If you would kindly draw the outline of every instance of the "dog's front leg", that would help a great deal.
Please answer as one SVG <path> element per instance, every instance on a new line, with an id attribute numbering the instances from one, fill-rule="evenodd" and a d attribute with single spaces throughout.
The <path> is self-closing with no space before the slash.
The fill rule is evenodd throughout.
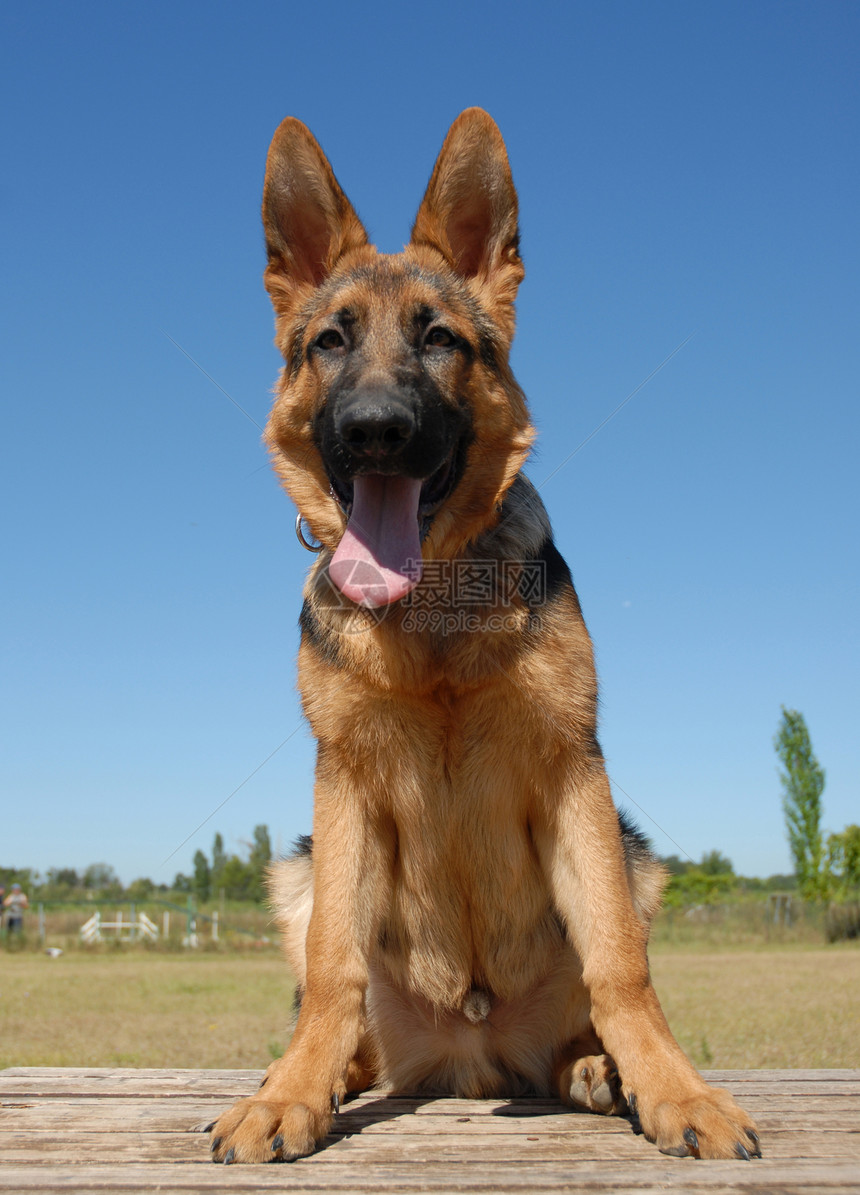
<path id="1" fill-rule="evenodd" d="M 295 1032 L 285 1055 L 270 1066 L 259 1092 L 237 1103 L 213 1125 L 211 1147 L 214 1160 L 230 1163 L 288 1160 L 310 1154 L 327 1135 L 338 1100 L 345 1094 L 347 1069 L 356 1052 L 363 1025 L 370 945 L 382 903 L 386 835 L 371 823 L 356 795 L 318 784 L 315 796 L 313 867 L 314 871 L 314 898 L 306 945 L 307 957 L 306 984 Z"/>
<path id="2" fill-rule="evenodd" d="M 556 904 L 583 964 L 583 979 L 591 997 L 591 1021 L 607 1052 L 615 1061 L 630 1108 L 638 1117 L 645 1135 L 665 1153 L 715 1158 L 747 1158 L 760 1152 L 754 1124 L 727 1092 L 708 1086 L 692 1066 L 670 1032 L 650 979 L 646 950 L 647 931 L 635 914 L 627 877 L 618 822 L 602 763 L 595 760 L 585 776 L 572 777 L 558 806 L 550 814 L 550 824 L 542 848 Z"/>

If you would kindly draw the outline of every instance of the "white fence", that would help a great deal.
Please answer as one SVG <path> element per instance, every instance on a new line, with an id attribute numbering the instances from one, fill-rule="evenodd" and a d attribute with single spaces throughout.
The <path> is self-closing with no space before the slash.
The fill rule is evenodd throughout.
<path id="1" fill-rule="evenodd" d="M 122 941 L 136 941 L 145 939 L 156 941 L 159 935 L 158 927 L 145 913 L 132 910 L 130 917 L 124 920 L 122 910 L 117 912 L 115 921 L 103 921 L 99 910 L 94 913 L 81 928 L 80 935 L 83 941 L 89 943 L 103 941 L 103 933 Z"/>
<path id="2" fill-rule="evenodd" d="M 117 940 L 131 942 L 144 940 L 157 941 L 159 937 L 159 928 L 145 913 L 132 907 L 130 915 L 124 919 L 122 910 L 117 911 L 115 921 L 105 921 L 98 910 L 84 923 L 79 932 L 82 941 L 89 943 L 102 942 L 105 936 Z M 183 945 L 196 948 L 200 943 L 196 918 L 189 917 L 187 923 L 187 931 L 182 940 Z M 219 939 L 219 915 L 216 910 L 208 920 L 211 928 L 211 940 L 216 943 Z M 168 939 L 170 932 L 170 912 L 165 910 L 163 914 L 162 937 Z M 40 911 L 40 927 L 42 915 Z"/>

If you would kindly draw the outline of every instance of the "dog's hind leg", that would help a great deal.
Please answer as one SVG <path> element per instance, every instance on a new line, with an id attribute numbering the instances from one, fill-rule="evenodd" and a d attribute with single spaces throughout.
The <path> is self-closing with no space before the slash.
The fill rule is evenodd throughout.
<path id="1" fill-rule="evenodd" d="M 377 1080 L 376 1071 L 367 1057 L 368 1050 L 360 1042 L 356 1055 L 350 1062 L 347 1069 L 345 1081 L 346 1093 L 356 1093 L 368 1090 L 376 1084 Z"/>
<path id="2" fill-rule="evenodd" d="M 563 1102 L 576 1107 L 603 1114 L 625 1115 L 628 1109 L 615 1061 L 606 1051 L 592 1026 L 588 1030 L 561 1049 L 556 1056 L 553 1066 L 553 1084 Z M 659 906 L 665 875 L 664 869 L 652 852 L 646 838 L 622 812 L 618 817 L 628 883 L 635 913 L 647 930 Z"/>
<path id="3" fill-rule="evenodd" d="M 627 1102 L 622 1092 L 618 1070 L 613 1060 L 604 1050 L 602 1044 L 593 1030 L 589 1030 L 559 1051 L 553 1063 L 553 1084 L 563 1102 L 572 1106 L 594 1112 L 609 1115 L 613 1114 L 624 1115 L 627 1110 Z"/>
<path id="4" fill-rule="evenodd" d="M 267 880 L 270 902 L 278 925 L 281 931 L 283 948 L 297 983 L 297 1008 L 300 1007 L 301 997 L 305 987 L 307 970 L 306 943 L 313 903 L 313 873 L 312 838 L 303 835 L 297 842 L 294 854 L 271 864 L 268 870 Z"/>

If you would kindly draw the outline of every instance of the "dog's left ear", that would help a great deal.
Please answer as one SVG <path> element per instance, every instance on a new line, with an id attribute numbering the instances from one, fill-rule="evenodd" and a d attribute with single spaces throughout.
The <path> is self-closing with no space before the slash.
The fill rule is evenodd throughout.
<path id="1" fill-rule="evenodd" d="M 464 111 L 451 126 L 436 163 L 412 230 L 412 245 L 428 244 L 439 250 L 458 273 L 488 290 L 486 297 L 503 325 L 509 321 L 513 332 L 512 310 L 506 318 L 504 309 L 512 304 L 525 271 L 518 250 L 518 203 L 505 146 L 497 125 L 480 107 Z"/>

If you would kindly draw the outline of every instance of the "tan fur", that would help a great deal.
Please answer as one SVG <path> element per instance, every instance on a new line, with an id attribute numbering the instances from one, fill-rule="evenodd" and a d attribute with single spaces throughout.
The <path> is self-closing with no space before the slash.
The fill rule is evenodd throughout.
<path id="1" fill-rule="evenodd" d="M 502 138 L 487 114 L 472 108 L 456 121 L 443 146 L 405 251 L 393 257 L 376 253 L 311 134 L 295 119 L 281 124 L 269 154 L 264 204 L 269 261 L 266 276 L 285 364 L 266 435 L 280 476 L 323 548 L 308 577 L 299 673 L 304 710 L 319 745 L 312 855 L 298 855 L 273 869 L 272 890 L 286 949 L 304 997 L 294 1036 L 285 1057 L 270 1067 L 264 1089 L 225 1114 L 212 1131 L 214 1157 L 232 1161 L 295 1157 L 310 1152 L 329 1130 L 332 1097 L 374 1081 L 404 1090 L 433 1088 L 475 1097 L 535 1090 L 603 1112 L 625 1110 L 633 1097 L 645 1133 L 664 1150 L 724 1158 L 757 1151 L 752 1123 L 727 1095 L 707 1088 L 671 1037 L 650 982 L 646 953 L 648 927 L 659 903 L 664 874 L 655 859 L 623 838 L 595 735 L 597 687 L 591 646 L 573 586 L 563 579 L 537 610 L 523 593 L 497 590 L 468 605 L 469 629 L 414 628 L 415 609 L 450 610 L 458 603 L 453 582 L 425 576 L 409 599 L 379 612 L 355 605 L 336 591 L 327 570 L 346 526 L 313 431 L 332 384 L 328 359 L 307 349 L 337 311 L 348 309 L 362 334 L 361 375 L 381 389 L 395 389 L 404 370 L 418 367 L 407 342 L 410 314 L 431 304 L 474 351 L 447 354 L 433 364 L 444 403 L 468 407 L 472 433 L 463 474 L 434 518 L 422 547 L 423 561 L 489 560 L 515 574 L 540 555 L 553 562 L 549 523 L 539 497 L 520 472 L 534 433 L 507 358 L 514 329 L 513 299 L 524 272 L 517 248 L 517 204 Z"/>

